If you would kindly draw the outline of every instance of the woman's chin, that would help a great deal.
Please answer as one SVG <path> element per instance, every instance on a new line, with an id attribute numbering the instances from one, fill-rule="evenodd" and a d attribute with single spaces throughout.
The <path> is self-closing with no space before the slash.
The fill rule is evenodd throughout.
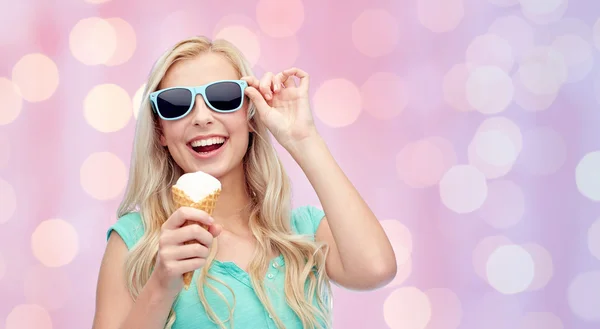
<path id="1" fill-rule="evenodd" d="M 239 166 L 232 165 L 232 160 L 227 161 L 227 157 L 220 157 L 207 160 L 194 157 L 188 158 L 185 161 L 185 167 L 182 166 L 183 171 L 187 173 L 202 171 L 218 179 L 220 179 L 231 174 L 235 176 L 240 175 L 243 177 L 244 170 L 243 168 L 242 159 L 239 160 Z"/>
<path id="2" fill-rule="evenodd" d="M 203 165 L 194 165 L 190 166 L 184 170 L 187 173 L 192 172 L 196 172 L 200 171 L 208 174 L 218 179 L 219 179 L 227 174 L 227 170 L 222 166 L 218 164 L 205 164 Z"/>

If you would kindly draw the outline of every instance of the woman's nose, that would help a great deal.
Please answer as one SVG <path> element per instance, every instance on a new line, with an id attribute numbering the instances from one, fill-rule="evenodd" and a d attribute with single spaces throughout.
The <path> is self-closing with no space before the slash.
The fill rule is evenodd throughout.
<path id="1" fill-rule="evenodd" d="M 191 114 L 193 117 L 193 123 L 197 125 L 206 125 L 212 123 L 214 119 L 213 116 L 213 112 L 206 104 L 202 95 L 197 95 L 195 101 L 194 107 Z"/>

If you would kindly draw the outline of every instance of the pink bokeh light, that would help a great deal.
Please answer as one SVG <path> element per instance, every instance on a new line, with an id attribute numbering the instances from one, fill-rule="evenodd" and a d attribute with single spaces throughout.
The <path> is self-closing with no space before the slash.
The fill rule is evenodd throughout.
<path id="1" fill-rule="evenodd" d="M 80 170 L 80 184 L 84 191 L 92 197 L 101 200 L 105 200 L 114 198 L 120 194 L 126 185 L 127 175 L 127 170 L 122 160 L 112 153 L 106 152 L 98 152 L 89 156 L 82 164 Z"/>
<path id="2" fill-rule="evenodd" d="M 408 106 L 410 98 L 406 82 L 399 76 L 393 73 L 387 72 L 376 72 L 370 76 L 363 84 L 360 89 L 362 98 L 363 106 L 366 112 L 379 119 L 384 120 L 392 119 L 401 114 L 404 109 Z"/>
<path id="3" fill-rule="evenodd" d="M 469 67 L 472 68 L 479 66 L 493 66 L 498 67 L 508 73 L 512 70 L 515 60 L 512 47 L 509 41 L 503 37 L 492 33 L 482 35 L 478 36 L 473 39 L 467 48 L 466 53 L 466 61 Z"/>
<path id="4" fill-rule="evenodd" d="M 284 38 L 274 38 L 264 35 L 260 35 L 259 39 L 261 50 L 261 54 L 257 64 L 262 67 L 268 67 L 270 72 L 279 72 L 295 66 L 297 60 L 300 55 L 300 45 L 297 37 L 293 36 Z"/>
<path id="5" fill-rule="evenodd" d="M 427 138 L 408 143 L 398 154 L 396 160 L 397 172 L 404 183 L 413 188 L 419 188 L 428 187 L 437 184 L 446 172 L 448 170 L 457 163 L 457 156 L 451 143 L 437 135 Z"/>
<path id="6" fill-rule="evenodd" d="M 398 329 L 402 328 L 409 329 L 425 329 L 431 317 L 431 303 L 427 295 L 422 291 L 415 287 L 408 286 L 396 289 L 389 295 L 384 303 L 384 315 L 387 325 L 392 329 Z"/>
<path id="7" fill-rule="evenodd" d="M 21 329 L 25 328 L 48 329 L 52 329 L 54 328 L 51 316 L 47 310 L 40 306 L 35 304 L 21 304 L 14 307 L 8 315 L 5 324 L 5 329 Z"/>
<path id="8" fill-rule="evenodd" d="M 470 75 L 470 71 L 466 63 L 460 63 L 452 66 L 444 76 L 443 81 L 443 93 L 445 102 L 449 104 L 454 109 L 462 112 L 475 111 L 475 110 L 467 98 L 466 89 L 466 84 Z"/>
<path id="9" fill-rule="evenodd" d="M 117 17 L 105 19 L 113 27 L 116 37 L 116 47 L 115 51 L 110 58 L 106 61 L 106 65 L 111 66 L 117 66 L 125 63 L 131 59 L 135 52 L 137 45 L 137 39 L 135 31 L 129 23 L 121 18 Z"/>
<path id="10" fill-rule="evenodd" d="M 304 22 L 304 3 L 300 0 L 259 0 L 256 6 L 256 19 L 262 31 L 270 37 L 278 38 L 282 38 L 294 36 L 300 29 Z"/>
<path id="11" fill-rule="evenodd" d="M 50 219 L 42 222 L 36 227 L 31 236 L 31 249 L 35 257 L 44 265 L 48 267 L 60 267 L 71 263 L 78 253 L 79 245 L 79 240 L 77 232 L 71 224 L 61 219 Z"/>
<path id="12" fill-rule="evenodd" d="M 362 100 L 359 88 L 353 83 L 347 79 L 337 78 L 325 82 L 318 86 L 313 97 L 314 109 L 315 115 L 324 123 L 332 127 L 340 127 L 347 126 L 355 122 L 362 110 Z M 345 95 L 341 98 L 337 95 Z"/>
<path id="13" fill-rule="evenodd" d="M 117 48 L 117 35 L 115 29 L 107 20 L 97 17 L 87 17 L 80 20 L 73 27 L 69 35 L 69 44 L 71 53 L 77 60 L 86 65 L 98 65 L 107 63 L 114 55 Z"/>
<path id="14" fill-rule="evenodd" d="M 102 84 L 93 87 L 86 95 L 83 102 L 84 116 L 88 124 L 97 130 L 106 133 L 119 131 L 125 127 L 131 118 L 132 114 L 131 110 L 132 106 L 132 102 L 127 92 L 121 87 L 115 84 Z"/>
<path id="15" fill-rule="evenodd" d="M 10 80 L 5 78 L 0 78 L 0 101 L 3 105 L 3 109 L 0 113 L 0 125 L 5 125 L 12 122 L 17 119 L 21 112 L 23 107 L 23 100 L 21 94 L 17 85 Z"/>
<path id="16" fill-rule="evenodd" d="M 425 292 L 431 304 L 431 318 L 426 327 L 426 329 L 454 329 L 459 328 L 463 315 L 463 308 L 460 299 L 454 291 L 446 288 L 434 288 L 426 291 Z"/>
<path id="17" fill-rule="evenodd" d="M 374 58 L 390 54 L 394 50 L 398 43 L 400 38 L 400 27 L 398 23 L 391 14 L 386 11 L 379 9 L 371 9 L 363 12 L 356 18 L 352 24 L 352 40 L 354 45 L 358 51 L 367 56 Z M 372 35 L 376 35 L 379 37 L 373 38 Z"/>
<path id="18" fill-rule="evenodd" d="M 251 65 L 255 65 L 260 57 L 261 51 L 260 43 L 257 34 L 244 26 L 233 25 L 225 27 L 215 34 L 215 38 L 220 39 L 225 39 L 229 41 L 242 51 Z"/>
<path id="19" fill-rule="evenodd" d="M 465 16 L 464 4 L 463 0 L 417 0 L 417 16 L 421 24 L 430 31 L 438 33 L 449 32 L 457 28 Z"/>
<path id="20" fill-rule="evenodd" d="M 59 85 L 59 76 L 58 67 L 51 58 L 43 54 L 37 53 L 32 53 L 24 56 L 14 65 L 12 72 L 12 81 L 18 88 L 19 92 L 23 99 L 32 102 L 39 102 L 49 99 L 56 91 Z"/>

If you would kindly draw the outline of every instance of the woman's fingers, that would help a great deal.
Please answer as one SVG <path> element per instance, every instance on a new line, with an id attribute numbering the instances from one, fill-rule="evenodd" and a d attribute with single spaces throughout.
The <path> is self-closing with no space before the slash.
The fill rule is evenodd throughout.
<path id="1" fill-rule="evenodd" d="M 293 67 L 282 72 L 283 79 L 286 83 L 286 87 L 287 87 L 289 82 L 290 86 L 296 86 L 295 82 L 293 78 L 294 77 L 295 77 L 299 78 L 300 82 L 300 87 L 304 88 L 308 88 L 309 80 L 309 75 L 304 71 L 298 68 Z"/>
<path id="2" fill-rule="evenodd" d="M 294 67 L 275 74 L 267 72 L 260 80 L 252 76 L 248 76 L 241 78 L 247 82 L 249 87 L 252 87 L 262 94 L 263 98 L 268 101 L 272 100 L 274 94 L 280 93 L 282 89 L 296 87 L 298 86 L 294 78 L 299 78 L 301 88 L 306 89 L 308 88 L 309 80 L 309 75 L 304 71 Z"/>
<path id="3" fill-rule="evenodd" d="M 273 84 L 273 79 L 274 75 L 270 72 L 267 72 L 260 81 L 259 90 L 263 95 L 266 100 L 271 100 L 273 95 L 273 90 L 272 92 Z"/>

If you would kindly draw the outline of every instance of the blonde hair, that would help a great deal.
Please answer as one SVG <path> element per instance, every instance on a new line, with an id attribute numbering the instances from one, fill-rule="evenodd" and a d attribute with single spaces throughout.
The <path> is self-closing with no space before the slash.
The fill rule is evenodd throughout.
<path id="1" fill-rule="evenodd" d="M 317 243 L 311 239 L 293 234 L 290 224 L 291 204 L 291 187 L 284 169 L 268 136 L 268 130 L 261 121 L 256 119 L 254 105 L 250 102 L 248 109 L 248 118 L 252 132 L 249 147 L 243 161 L 248 192 L 251 197 L 249 227 L 257 242 L 257 248 L 248 269 L 251 282 L 258 297 L 279 328 L 285 328 L 268 299 L 263 282 L 272 252 L 281 253 L 285 262 L 285 296 L 288 304 L 301 320 L 303 328 L 313 328 L 330 327 L 331 302 L 330 298 L 331 286 L 325 270 L 325 261 L 328 249 L 326 245 Z M 226 40 L 210 40 L 205 37 L 192 37 L 178 43 L 162 55 L 154 66 L 147 83 L 137 121 L 128 183 L 123 200 L 118 209 L 118 217 L 138 210 L 143 220 L 144 234 L 128 255 L 125 266 L 128 289 L 135 300 L 149 278 L 156 259 L 161 226 L 174 210 L 170 188 L 182 174 L 182 170 L 172 159 L 167 149 L 161 146 L 158 133 L 159 125 L 157 118 L 152 112 L 148 97 L 149 93 L 155 91 L 168 70 L 176 61 L 191 58 L 207 52 L 220 54 L 230 61 L 240 76 L 252 75 L 250 65 L 237 48 Z M 200 300 L 210 319 L 224 329 L 226 321 L 232 329 L 234 305 L 229 305 L 229 318 L 220 320 L 208 304 L 203 288 L 204 284 L 223 298 L 225 297 L 207 279 L 219 282 L 235 293 L 221 281 L 207 272 L 216 256 L 218 237 L 212 247 L 206 263 L 200 271 L 197 283 Z M 176 315 L 172 307 L 165 328 L 170 329 L 174 322 Z"/>

